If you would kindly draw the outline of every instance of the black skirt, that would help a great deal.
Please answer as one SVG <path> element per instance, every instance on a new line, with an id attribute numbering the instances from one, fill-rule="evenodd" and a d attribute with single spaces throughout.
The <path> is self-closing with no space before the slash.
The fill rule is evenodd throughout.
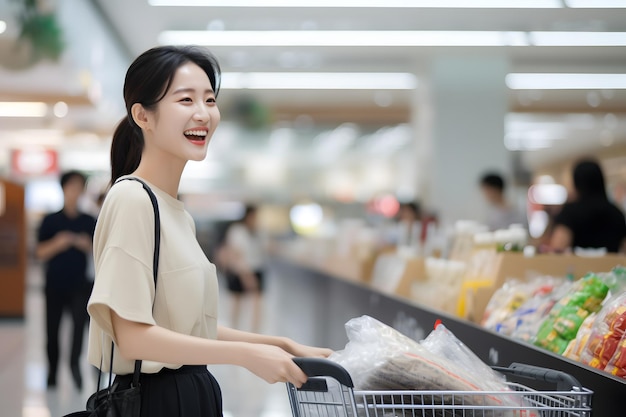
<path id="1" fill-rule="evenodd" d="M 175 370 L 166 368 L 155 374 L 141 374 L 140 380 L 141 390 L 141 417 L 222 417 L 222 399 L 219 384 L 205 366 L 184 366 Z M 114 380 L 120 384 L 119 389 L 129 388 L 132 381 L 132 375 L 118 375 Z"/>
<path id="2" fill-rule="evenodd" d="M 226 272 L 227 283 L 227 287 L 230 292 L 238 295 L 242 294 L 246 292 L 242 281 L 239 275 L 231 272 Z M 254 271 L 257 282 L 258 292 L 262 293 L 264 289 L 264 272 L 260 270 Z"/>

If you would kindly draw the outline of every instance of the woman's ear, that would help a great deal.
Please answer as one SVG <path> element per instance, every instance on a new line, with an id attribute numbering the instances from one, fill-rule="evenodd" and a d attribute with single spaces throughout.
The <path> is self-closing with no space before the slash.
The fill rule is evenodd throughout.
<path id="1" fill-rule="evenodd" d="M 131 114 L 134 121 L 142 130 L 146 130 L 148 123 L 148 115 L 146 109 L 139 103 L 134 103 L 131 108 Z"/>

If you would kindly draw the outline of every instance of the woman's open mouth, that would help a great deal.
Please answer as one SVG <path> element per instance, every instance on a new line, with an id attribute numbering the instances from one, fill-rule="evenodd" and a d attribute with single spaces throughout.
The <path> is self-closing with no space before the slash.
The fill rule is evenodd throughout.
<path id="1" fill-rule="evenodd" d="M 183 132 L 186 138 L 191 142 L 195 144 L 202 145 L 205 143 L 206 138 L 208 134 L 208 128 L 197 128 L 195 129 L 190 129 Z"/>

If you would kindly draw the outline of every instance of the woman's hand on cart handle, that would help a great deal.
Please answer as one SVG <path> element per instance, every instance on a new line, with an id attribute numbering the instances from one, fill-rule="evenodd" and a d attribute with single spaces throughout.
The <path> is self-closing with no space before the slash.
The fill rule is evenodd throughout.
<path id="1" fill-rule="evenodd" d="M 289 382 L 299 388 L 309 379 L 303 370 L 293 362 L 293 356 L 284 350 L 276 346 L 260 344 L 249 344 L 250 353 L 243 355 L 243 366 L 253 373 L 271 384 L 279 382 Z"/>
<path id="2" fill-rule="evenodd" d="M 310 377 L 329 377 L 333 378 L 341 384 L 348 387 L 353 388 L 354 386 L 351 376 L 342 366 L 337 363 L 327 359 L 319 358 L 294 358 L 293 361 Z"/>

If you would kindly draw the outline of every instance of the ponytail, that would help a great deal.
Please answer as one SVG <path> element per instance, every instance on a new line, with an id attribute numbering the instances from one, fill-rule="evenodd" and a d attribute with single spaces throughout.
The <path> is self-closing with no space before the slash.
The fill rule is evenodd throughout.
<path id="1" fill-rule="evenodd" d="M 144 145 L 143 137 L 138 127 L 132 124 L 128 117 L 124 117 L 118 125 L 114 133 L 111 148 L 111 185 L 120 177 L 131 173 L 135 171 L 140 163 Z"/>

